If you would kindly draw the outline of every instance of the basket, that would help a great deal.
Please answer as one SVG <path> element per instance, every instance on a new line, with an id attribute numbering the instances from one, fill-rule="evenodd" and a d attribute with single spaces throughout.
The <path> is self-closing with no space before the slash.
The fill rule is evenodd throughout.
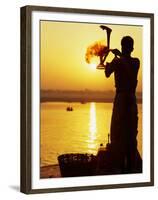
<path id="1" fill-rule="evenodd" d="M 64 177 L 69 177 L 84 176 L 88 176 L 95 175 L 96 169 L 96 156 L 95 156 L 92 154 L 63 154 L 59 156 L 58 155 L 58 160 L 60 168 L 61 176 Z"/>

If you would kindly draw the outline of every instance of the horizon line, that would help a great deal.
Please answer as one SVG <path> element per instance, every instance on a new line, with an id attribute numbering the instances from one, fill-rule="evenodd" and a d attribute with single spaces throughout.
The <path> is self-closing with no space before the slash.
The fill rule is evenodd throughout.
<path id="1" fill-rule="evenodd" d="M 76 92 L 85 91 L 99 92 L 116 92 L 116 90 L 99 90 L 85 89 L 78 89 L 80 90 L 72 89 L 64 89 L 66 90 L 60 89 L 40 89 L 40 91 L 62 91 L 66 92 L 69 91 L 67 92 L 72 91 Z M 137 91 L 136 89 L 136 94 L 137 92 L 141 93 L 143 92 L 139 90 Z"/>

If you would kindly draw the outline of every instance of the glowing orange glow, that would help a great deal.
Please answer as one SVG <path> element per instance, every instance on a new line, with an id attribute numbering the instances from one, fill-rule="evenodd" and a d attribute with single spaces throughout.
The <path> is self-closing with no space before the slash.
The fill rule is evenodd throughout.
<path id="1" fill-rule="evenodd" d="M 98 24 L 78 23 L 59 22 L 47 21 L 41 21 L 41 45 L 40 43 L 41 48 L 40 52 L 41 58 L 40 63 L 41 73 L 41 89 L 50 90 L 83 90 L 87 89 L 92 90 L 114 90 L 114 81 L 113 77 L 106 79 L 104 74 L 102 70 L 96 70 L 96 65 L 98 65 L 100 61 L 97 55 L 98 49 L 106 46 L 106 35 L 105 31 L 101 30 Z M 112 30 L 110 44 L 111 49 L 117 48 L 121 51 L 121 45 L 120 43 L 122 38 L 125 34 L 133 37 L 135 43 L 134 50 L 131 56 L 140 58 L 140 62 L 142 65 L 142 27 L 138 26 L 108 25 Z M 142 89 L 142 66 L 140 66 L 138 77 L 138 90 L 141 91 Z M 94 57 L 89 55 L 94 52 L 88 51 L 87 58 L 85 57 L 88 47 L 95 49 Z M 107 58 L 107 62 L 111 62 L 114 56 L 110 53 Z M 101 41 L 101 44 L 96 42 L 97 41 Z"/>

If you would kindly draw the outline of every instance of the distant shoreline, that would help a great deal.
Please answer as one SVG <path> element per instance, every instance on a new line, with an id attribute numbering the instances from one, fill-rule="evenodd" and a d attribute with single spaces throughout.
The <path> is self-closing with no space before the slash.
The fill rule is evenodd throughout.
<path id="1" fill-rule="evenodd" d="M 46 102 L 74 102 L 87 103 L 91 102 L 106 103 L 113 103 L 115 95 L 115 92 L 113 91 L 94 91 L 90 90 L 76 91 L 72 91 L 52 90 L 41 90 L 40 95 L 40 101 L 41 103 Z M 142 103 L 142 93 L 140 92 L 136 92 L 137 99 L 137 103 Z"/>
<path id="2" fill-rule="evenodd" d="M 105 99 L 107 100 L 99 99 L 93 99 L 89 100 L 91 99 L 86 100 L 80 99 L 71 99 L 73 98 L 69 99 L 65 99 L 51 98 L 42 98 L 41 100 L 40 98 L 40 103 L 56 102 L 60 102 L 73 103 L 80 103 L 82 104 L 94 102 L 99 103 L 113 103 L 113 100 L 115 99 Z M 142 104 L 142 99 L 137 99 L 137 103 L 140 104 Z"/>

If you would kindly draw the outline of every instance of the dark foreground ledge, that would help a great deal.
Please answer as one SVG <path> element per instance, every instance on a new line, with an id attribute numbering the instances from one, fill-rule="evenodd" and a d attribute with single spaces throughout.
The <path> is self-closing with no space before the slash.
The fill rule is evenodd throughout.
<path id="1" fill-rule="evenodd" d="M 58 157 L 59 164 L 44 166 L 40 168 L 40 178 L 47 178 L 68 177 L 85 176 L 104 175 L 121 174 L 138 173 L 142 173 L 142 159 L 138 151 L 137 151 L 135 159 L 136 159 L 133 166 L 129 167 L 125 163 L 123 167 L 121 167 L 121 166 L 112 150 L 112 146 L 108 143 L 108 144 L 104 150 L 99 150 L 97 156 L 95 156 L 92 154 L 63 154 L 59 156 Z"/>
<path id="2" fill-rule="evenodd" d="M 61 177 L 60 168 L 58 164 L 54 165 L 51 165 L 40 167 L 40 178 L 56 178 Z"/>

